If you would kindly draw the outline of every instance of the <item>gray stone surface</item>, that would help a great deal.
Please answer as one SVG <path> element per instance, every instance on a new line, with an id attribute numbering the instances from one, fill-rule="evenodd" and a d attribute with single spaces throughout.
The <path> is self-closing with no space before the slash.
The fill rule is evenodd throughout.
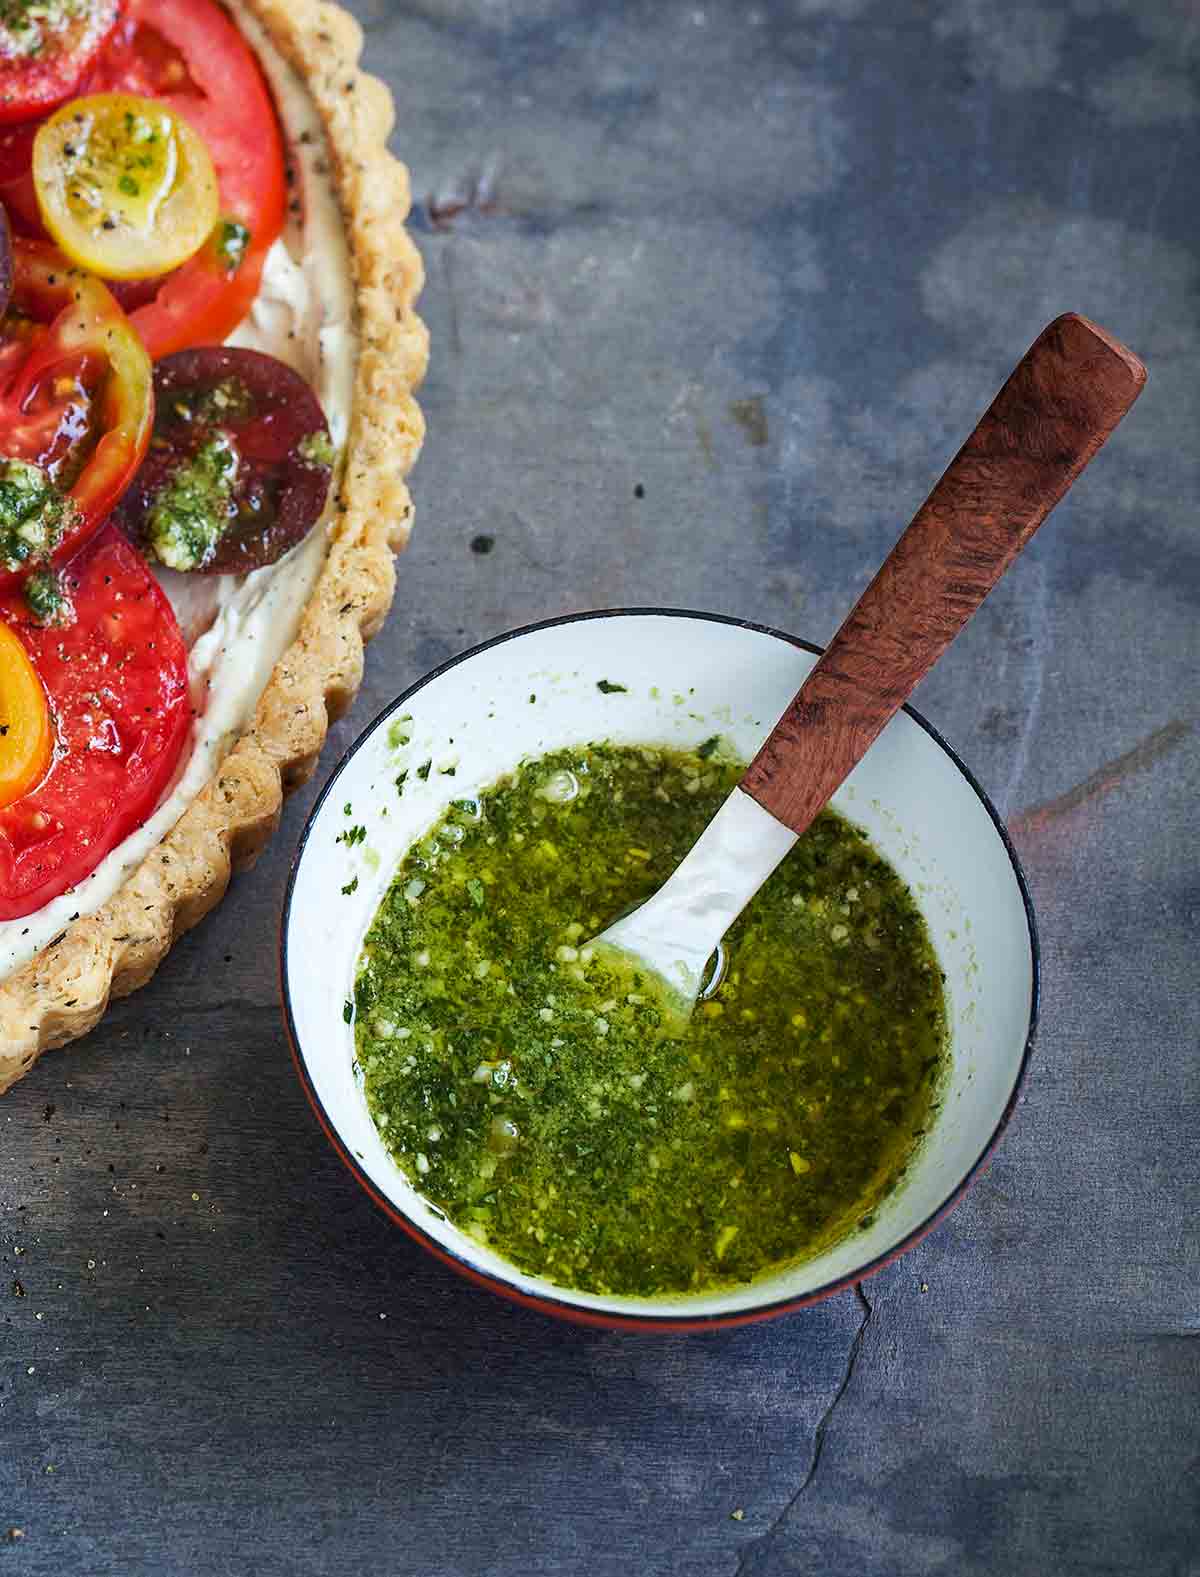
<path id="1" fill-rule="evenodd" d="M 825 638 L 1011 364 L 1047 318 L 1067 307 L 1093 314 L 1146 357 L 1151 383 L 1128 423 L 918 697 L 1010 816 L 1040 914 L 1045 954 L 1044 1030 L 1024 1101 L 992 1168 L 940 1230 L 861 1289 L 766 1327 L 703 1337 L 640 1338 L 573 1331 L 467 1288 L 388 1225 L 343 1172 L 310 1115 L 288 1061 L 277 1007 L 274 938 L 288 860 L 318 785 L 298 795 L 260 868 L 83 1047 L 47 1058 L 0 1106 L 0 1566 L 24 1574 L 359 1573 L 366 1577 L 727 1577 L 819 1573 L 1200 1574 L 1200 1313 L 1196 994 L 1198 734 L 1200 223 L 1195 198 L 1200 32 L 1193 0 L 760 0 L 756 5 L 582 0 L 360 0 L 368 62 L 397 93 L 397 147 L 412 164 L 435 358 L 424 397 L 431 432 L 415 481 L 419 523 L 355 713 L 336 728 L 323 771 L 379 706 L 435 662 L 509 626 L 570 608 L 644 602 L 711 607 Z"/>

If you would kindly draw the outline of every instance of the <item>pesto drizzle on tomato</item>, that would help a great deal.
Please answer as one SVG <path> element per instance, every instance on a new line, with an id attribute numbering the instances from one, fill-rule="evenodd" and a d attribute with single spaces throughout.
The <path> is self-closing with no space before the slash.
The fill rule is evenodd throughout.
<path id="1" fill-rule="evenodd" d="M 86 16 L 89 8 L 86 0 L 0 0 L 0 38 L 7 47 L 5 53 L 30 57 L 38 57 L 54 39 Z"/>
<path id="2" fill-rule="evenodd" d="M 60 574 L 50 567 L 32 572 L 24 582 L 23 589 L 24 600 L 34 622 L 45 628 L 58 627 L 67 627 L 74 622 L 74 607 L 68 591 Z"/>
<path id="3" fill-rule="evenodd" d="M 49 560 L 64 538 L 78 524 L 78 511 L 72 499 L 59 488 L 44 468 L 25 460 L 0 457 L 0 570 L 14 571 Z"/>
<path id="4" fill-rule="evenodd" d="M 219 429 L 203 440 L 191 457 L 179 464 L 153 499 L 144 519 L 145 543 L 160 562 L 178 571 L 196 570 L 210 561 L 234 514 L 231 503 L 238 470 L 238 450 L 229 435 Z"/>

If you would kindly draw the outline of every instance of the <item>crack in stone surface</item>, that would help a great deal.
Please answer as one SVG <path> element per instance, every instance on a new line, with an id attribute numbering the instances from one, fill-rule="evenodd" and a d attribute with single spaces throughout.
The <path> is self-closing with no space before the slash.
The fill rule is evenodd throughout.
<path id="1" fill-rule="evenodd" d="M 1026 829 L 1047 824 L 1120 786 L 1127 777 L 1156 763 L 1190 735 L 1194 725 L 1190 720 L 1175 719 L 1160 727 L 1129 750 L 1104 764 L 1080 783 L 1057 797 L 1021 811 L 1011 822 L 1010 829 Z"/>
<path id="2" fill-rule="evenodd" d="M 763 1535 L 742 1552 L 732 1577 L 741 1577 L 750 1570 L 749 1562 L 767 1549 L 813 1481 L 820 1463 L 826 1433 L 833 1415 L 848 1389 L 857 1365 L 864 1337 L 874 1311 L 859 1282 L 854 1285 L 855 1294 L 863 1310 L 863 1316 L 849 1348 L 845 1369 L 840 1383 L 814 1429 L 811 1459 L 805 1477 Z"/>

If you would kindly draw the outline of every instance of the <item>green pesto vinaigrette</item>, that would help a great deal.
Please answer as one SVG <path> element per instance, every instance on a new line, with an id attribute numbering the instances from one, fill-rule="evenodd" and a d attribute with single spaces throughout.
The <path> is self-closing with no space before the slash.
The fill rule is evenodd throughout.
<path id="1" fill-rule="evenodd" d="M 370 1112 L 394 1159 L 424 1195 L 463 1229 L 524 1270 L 586 1292 L 648 1296 L 694 1292 L 748 1280 L 819 1251 L 862 1224 L 899 1179 L 929 1119 L 947 1046 L 942 978 L 924 923 L 906 886 L 851 823 L 825 811 L 727 934 L 724 981 L 681 1030 L 641 974 L 614 971 L 586 941 L 665 882 L 743 771 L 710 740 L 699 752 L 600 745 L 566 749 L 527 763 L 476 798 L 459 800 L 403 860 L 366 936 L 355 988 L 356 1055 Z"/>

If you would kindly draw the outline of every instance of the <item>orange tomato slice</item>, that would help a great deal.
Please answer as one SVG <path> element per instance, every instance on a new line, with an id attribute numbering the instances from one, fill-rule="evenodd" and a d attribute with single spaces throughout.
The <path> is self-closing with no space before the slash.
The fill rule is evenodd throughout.
<path id="1" fill-rule="evenodd" d="M 42 780 L 50 763 L 53 747 L 53 728 L 45 689 L 21 641 L 7 624 L 0 622 L 0 808 L 21 798 Z"/>

